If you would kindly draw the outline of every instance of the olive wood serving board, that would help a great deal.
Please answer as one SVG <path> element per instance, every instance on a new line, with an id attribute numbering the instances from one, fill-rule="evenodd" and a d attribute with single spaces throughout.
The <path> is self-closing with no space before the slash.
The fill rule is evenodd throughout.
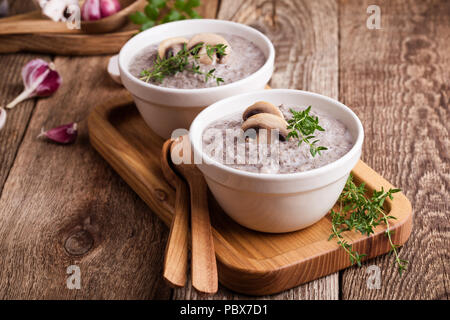
<path id="1" fill-rule="evenodd" d="M 209 205 L 220 283 L 230 289 L 244 294 L 261 295 L 276 293 L 335 272 L 351 265 L 347 255 L 334 240 L 329 241 L 331 222 L 328 215 L 312 226 L 303 230 L 282 234 L 270 234 L 253 231 L 239 225 L 228 217 L 209 194 Z M 170 226 L 174 210 L 175 191 L 164 178 L 160 165 L 160 156 L 163 140 L 149 129 L 140 116 L 130 96 L 126 96 L 122 99 L 98 106 L 93 109 L 88 120 L 90 140 L 92 145 L 147 204 L 151 209 L 166 225 Z M 396 193 L 393 201 L 387 200 L 386 210 L 398 220 L 391 220 L 394 243 L 401 245 L 407 241 L 412 229 L 412 207 L 407 198 L 401 193 Z M 385 227 L 381 225 L 375 229 L 375 234 L 369 237 L 351 232 L 343 233 L 358 253 L 365 253 L 369 259 L 388 252 L 390 248 L 387 238 L 384 234 Z M 357 182 L 365 182 L 369 190 L 393 187 L 390 183 L 360 160 L 352 172 Z"/>

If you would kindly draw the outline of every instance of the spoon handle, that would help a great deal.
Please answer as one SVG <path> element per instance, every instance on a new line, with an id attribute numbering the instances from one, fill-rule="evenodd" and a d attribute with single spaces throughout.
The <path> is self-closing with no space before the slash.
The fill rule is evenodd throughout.
<path id="1" fill-rule="evenodd" d="M 211 294 L 217 292 L 218 286 L 218 279 L 215 252 L 211 228 L 207 199 L 207 185 L 202 175 L 193 175 L 189 180 L 191 199 L 191 226 L 192 248 L 192 256 L 191 260 L 192 284 L 194 288 L 200 292 Z"/>
<path id="2" fill-rule="evenodd" d="M 165 253 L 163 277 L 172 285 L 176 287 L 182 287 L 185 285 L 187 276 L 188 256 L 189 226 L 189 194 L 187 186 L 184 182 L 179 182 L 176 189 L 175 209 Z"/>

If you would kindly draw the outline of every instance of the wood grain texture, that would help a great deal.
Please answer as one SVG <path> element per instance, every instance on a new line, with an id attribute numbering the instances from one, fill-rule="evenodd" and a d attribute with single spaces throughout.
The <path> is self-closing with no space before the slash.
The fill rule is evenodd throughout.
<path id="1" fill-rule="evenodd" d="M 342 273 L 342 299 L 448 299 L 450 284 L 448 261 L 450 242 L 449 192 L 450 188 L 449 159 L 450 141 L 448 131 L 449 127 L 450 31 L 450 3 L 446 1 L 376 1 L 381 9 L 381 30 L 370 30 L 366 28 L 367 8 L 374 1 L 340 1 L 340 99 L 354 110 L 362 120 L 366 135 L 363 151 L 363 159 L 404 191 L 412 202 L 415 213 L 414 229 L 411 237 L 399 254 L 410 261 L 409 269 L 401 278 L 394 270 L 392 257 L 383 256 L 366 263 L 362 269 L 349 269 Z M 366 267 L 373 264 L 380 267 L 382 280 L 380 290 L 370 290 L 366 284 Z"/>
<path id="2" fill-rule="evenodd" d="M 189 136 L 182 136 L 175 140 L 171 146 L 171 157 L 175 170 L 188 182 L 190 194 L 190 210 L 191 222 L 190 226 L 191 234 L 191 273 L 192 285 L 197 291 L 207 294 L 213 294 L 217 292 L 218 286 L 218 280 L 216 258 L 208 205 L 207 185 L 203 175 L 193 162 L 193 155 L 182 154 L 184 150 L 191 150 Z M 183 161 L 183 159 L 189 159 L 189 161 Z"/>
<path id="3" fill-rule="evenodd" d="M 12 165 L 26 129 L 36 103 L 36 99 L 30 99 L 18 105 L 15 109 L 8 112 L 7 121 L 5 127 L 0 132 L 0 195 Z M 30 60 L 34 58 L 38 58 L 50 60 L 48 56 L 42 55 L 18 54 L 16 55 L 0 55 L 0 64 L 3 74 L 0 78 L 0 105 L 5 106 L 23 91 L 23 84 L 21 74 L 22 67 Z M 16 1 L 10 4 L 10 10 L 11 14 L 18 14 L 35 8 L 31 2 L 22 2 Z"/>
<path id="4" fill-rule="evenodd" d="M 167 230 L 130 188 L 120 179 L 92 148 L 88 140 L 86 119 L 90 106 L 103 100 L 117 98 L 126 93 L 105 73 L 107 58 L 61 58 L 57 57 L 55 63 L 65 82 L 52 98 L 39 100 L 0 198 L 0 205 L 2 209 L 0 251 L 0 298 L 63 299 L 81 298 L 118 299 L 170 298 L 170 289 L 161 278 L 163 253 L 167 237 Z M 79 122 L 79 138 L 74 145 L 60 146 L 36 138 L 41 128 L 48 128 L 75 120 Z M 69 290 L 66 286 L 66 268 L 71 265 L 79 265 L 81 272 L 81 290 Z M 93 84 L 102 89 L 92 90 Z"/>
<path id="5" fill-rule="evenodd" d="M 382 268 L 382 290 L 368 290 L 366 269 L 351 268 L 341 274 L 342 281 L 335 275 L 263 299 L 343 299 L 448 298 L 449 285 L 448 256 L 449 141 L 448 136 L 449 22 L 450 10 L 447 1 L 378 1 L 382 10 L 382 30 L 366 30 L 366 22 L 368 1 L 253 1 L 222 0 L 218 17 L 247 23 L 263 31 L 274 41 L 277 51 L 277 65 L 272 84 L 275 88 L 288 87 L 316 91 L 340 99 L 354 109 L 362 119 L 366 132 L 363 159 L 397 186 L 402 187 L 413 203 L 415 214 L 415 227 L 413 236 L 400 253 L 411 262 L 410 270 L 402 278 L 398 277 L 389 257 L 380 257 L 364 265 L 376 264 Z M 55 113 L 48 108 L 75 108 L 73 112 L 81 118 L 87 115 L 88 107 L 116 94 L 118 89 L 107 77 L 99 76 L 104 70 L 105 58 L 56 59 L 66 65 L 64 78 L 77 90 L 65 88 L 64 97 L 41 99 L 33 114 L 33 100 L 21 104 L 9 116 L 7 126 L 0 134 L 0 188 L 9 195 L 0 197 L 1 229 L 0 253 L 4 258 L 0 263 L 0 298 L 52 297 L 60 299 L 73 298 L 117 297 L 193 299 L 202 298 L 190 287 L 171 291 L 160 280 L 164 242 L 168 232 L 152 216 L 147 207 L 91 148 L 86 138 L 86 125 L 81 126 L 81 145 L 62 159 L 58 158 L 67 148 L 45 143 L 45 148 L 29 150 L 42 124 L 50 126 L 73 120 L 71 114 Z M 130 228 L 130 236 L 134 236 L 142 223 L 156 223 L 146 228 L 151 238 L 150 263 L 141 262 L 145 272 L 152 274 L 150 282 L 127 286 L 116 293 L 108 292 L 118 278 L 94 274 L 93 269 L 103 269 L 101 261 L 87 254 L 88 274 L 86 291 L 65 289 L 66 274 L 56 250 L 55 237 L 49 239 L 63 223 L 77 217 L 75 210 L 102 217 L 102 228 L 116 228 L 106 224 L 104 215 L 121 215 L 110 223 L 121 223 L 143 211 L 143 217 Z M 21 91 L 21 80 L 17 72 L 33 55 L 0 55 L 0 65 L 7 70 L 0 79 L 1 103 L 5 103 Z M 92 236 L 80 227 L 83 223 L 79 219 L 78 232 L 72 232 L 61 240 L 72 253 L 82 252 L 89 246 L 97 248 Z M 123 258 L 128 258 L 135 247 L 117 251 L 102 243 L 94 255 L 116 255 L 107 261 L 122 262 L 119 266 L 107 268 L 123 270 Z M 23 40 L 15 39 L 16 52 L 31 42 L 48 48 L 49 39 L 31 36 Z M 9 0 L 14 13 L 25 12 L 33 6 L 31 1 Z M 221 287 L 218 294 L 208 298 L 225 299 L 248 298 Z M 55 177 L 65 184 L 62 192 L 53 185 Z M 217 11 L 217 1 L 207 0 L 205 6 Z M 339 91 L 338 86 L 338 31 L 340 39 Z M 152 190 L 163 200 L 167 195 L 162 189 Z M 31 225 L 36 221 L 42 225 L 42 230 Z M 32 239 L 26 240 L 25 232 L 33 234 Z M 68 177 L 61 169 L 68 165 Z M 92 193 L 99 193 L 99 204 Z M 104 205 L 105 199 L 111 199 L 113 203 Z M 55 283 L 54 270 L 59 277 Z M 0 48 L 5 41 L 0 37 Z"/>
<path id="6" fill-rule="evenodd" d="M 250 25 L 266 34 L 274 44 L 276 52 L 275 71 L 270 83 L 273 88 L 291 88 L 314 91 L 334 98 L 338 98 L 338 7 L 336 2 L 332 0 L 308 1 L 299 0 L 293 1 L 283 1 L 253 0 L 249 1 L 229 0 L 221 0 L 217 18 L 231 20 Z M 273 299 L 338 299 L 339 295 L 338 275 L 337 273 L 270 297 L 262 297 Z M 174 299 L 195 299 L 206 298 L 196 294 L 192 288 L 175 289 Z M 246 297 L 226 291 L 219 290 L 219 293 L 211 298 L 221 298 L 238 299 Z"/>
<path id="7" fill-rule="evenodd" d="M 78 34 L 83 31 L 76 29 L 69 29 L 65 22 L 56 22 L 42 18 L 39 10 L 31 12 L 0 20 L 0 35 L 11 35 L 15 34 L 36 33 L 59 33 Z"/>
<path id="8" fill-rule="evenodd" d="M 0 240 L 0 298 L 9 299 L 74 299 L 169 299 L 172 291 L 162 278 L 162 262 L 168 231 L 139 198 L 92 148 L 88 140 L 86 118 L 90 107 L 108 99 L 120 98 L 126 92 L 113 82 L 106 73 L 107 57 L 62 58 L 56 56 L 55 63 L 65 82 L 55 95 L 50 98 L 39 100 L 30 120 L 33 101 L 22 104 L 10 113 L 7 126 L 0 134 L 2 153 L 0 176 L 3 190 L 0 199 L 1 214 L 0 229 L 2 236 Z M 8 101 L 20 92 L 21 83 L 18 72 L 25 61 L 34 56 L 17 54 L 0 56 L 9 76 L 0 78 L 0 86 L 7 95 L 2 103 Z M 72 121 L 79 121 L 79 137 L 75 145 L 61 146 L 35 139 L 42 127 L 48 128 Z M 77 264 L 81 270 L 81 290 L 69 290 L 66 286 L 66 267 Z M 166 196 L 161 190 L 156 190 L 161 200 Z M 214 14 L 216 9 L 210 5 Z"/>
<path id="9" fill-rule="evenodd" d="M 188 260 L 190 232 L 189 216 L 189 191 L 187 185 L 175 171 L 170 156 L 170 148 L 173 141 L 168 139 L 164 144 L 161 153 L 161 169 L 166 180 L 176 192 L 173 217 L 170 227 L 170 231 L 168 241 L 166 245 L 164 264 L 164 270 L 163 277 L 172 285 L 178 287 L 183 287 L 186 283 L 188 267 Z"/>
<path id="10" fill-rule="evenodd" d="M 100 35 L 64 34 L 52 35 L 54 34 L 28 34 L 20 35 L 0 36 L 0 53 L 12 53 L 24 51 L 27 52 L 41 52 L 58 55 L 70 55 L 77 56 L 112 54 L 118 53 L 120 49 L 136 32 L 136 26 L 130 23 L 122 29 L 116 32 Z"/>

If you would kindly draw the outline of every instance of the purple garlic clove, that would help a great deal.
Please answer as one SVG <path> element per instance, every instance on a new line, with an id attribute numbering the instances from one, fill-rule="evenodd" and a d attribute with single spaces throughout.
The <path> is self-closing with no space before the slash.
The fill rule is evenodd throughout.
<path id="1" fill-rule="evenodd" d="M 89 21 L 98 20 L 102 18 L 101 14 L 100 5 L 100 0 L 86 0 L 83 4 L 81 11 L 81 16 L 84 21 Z"/>
<path id="2" fill-rule="evenodd" d="M 121 8 L 120 4 L 118 0 L 100 0 L 100 6 L 101 14 L 102 18 L 104 18 L 112 15 L 118 12 Z"/>
<path id="3" fill-rule="evenodd" d="M 7 109 L 11 109 L 21 102 L 27 99 L 38 96 L 39 97 L 46 97 L 51 95 L 58 89 L 61 84 L 62 80 L 53 63 L 47 63 L 46 61 L 39 59 L 35 59 L 26 64 L 22 70 L 22 77 L 25 89 L 22 93 L 6 106 Z"/>
<path id="4" fill-rule="evenodd" d="M 7 116 L 6 111 L 5 109 L 0 107 L 0 131 L 3 128 L 6 122 L 6 118 Z"/>
<path id="5" fill-rule="evenodd" d="M 31 88 L 35 88 L 33 92 L 34 96 L 45 97 L 49 96 L 55 92 L 59 87 L 62 81 L 62 80 L 59 74 L 55 69 L 55 65 L 52 63 L 48 63 L 45 61 L 40 59 L 36 59 L 29 62 L 22 70 L 22 76 L 24 84 L 26 90 Z"/>
<path id="6" fill-rule="evenodd" d="M 71 123 L 69 124 L 63 125 L 49 130 L 47 131 L 42 130 L 38 137 L 45 137 L 54 142 L 61 144 L 69 144 L 75 142 L 76 139 L 78 134 L 77 127 L 77 123 Z"/>

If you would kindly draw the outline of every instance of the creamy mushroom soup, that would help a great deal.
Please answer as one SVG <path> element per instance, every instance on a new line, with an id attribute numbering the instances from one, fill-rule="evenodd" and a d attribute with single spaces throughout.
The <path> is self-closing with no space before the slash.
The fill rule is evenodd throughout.
<path id="1" fill-rule="evenodd" d="M 195 62 L 191 54 L 189 58 L 190 63 L 186 66 L 184 71 L 165 76 L 160 82 L 157 78 L 147 79 L 147 82 L 164 87 L 186 89 L 204 88 L 227 84 L 234 82 L 247 77 L 262 67 L 266 60 L 264 53 L 252 42 L 237 35 L 217 34 L 226 40 L 228 54 L 221 57 L 214 57 L 214 61 L 209 62 L 205 54 L 202 56 L 200 51 L 200 59 Z M 147 47 L 136 54 L 129 66 L 129 70 L 132 75 L 142 80 L 143 79 L 141 74 L 143 70 L 151 70 L 155 65 L 158 54 L 158 50 L 161 44 L 155 44 Z M 178 38 L 169 39 L 169 48 L 165 52 L 166 58 L 175 55 L 182 47 L 177 40 Z M 199 38 L 198 43 L 202 42 L 202 34 L 183 37 L 189 42 L 197 36 L 201 37 Z M 192 72 L 192 64 L 193 60 L 199 67 L 200 74 Z M 205 74 L 213 70 L 209 79 L 205 82 Z M 225 42 L 219 40 L 211 43 L 218 43 Z M 216 82 L 220 77 L 223 81 Z"/>
<path id="2" fill-rule="evenodd" d="M 313 156 L 309 147 L 304 141 L 299 147 L 299 139 L 286 137 L 286 124 L 285 120 L 279 121 L 274 118 L 280 117 L 277 113 L 278 109 L 287 121 L 293 117 L 290 108 L 298 112 L 307 108 L 283 105 L 276 107 L 272 106 L 272 110 L 268 110 L 265 106 L 249 107 L 246 112 L 232 115 L 214 122 L 207 127 L 203 133 L 203 151 L 211 158 L 221 163 L 234 168 L 251 172 L 262 173 L 290 173 L 301 172 L 321 167 L 342 157 L 351 149 L 354 143 L 351 134 L 344 124 L 322 111 L 312 108 L 310 115 L 319 119 L 319 124 L 325 131 L 314 131 L 315 138 L 310 141 L 320 140 L 317 144 L 328 148 Z M 257 138 L 246 130 L 271 127 L 279 127 L 270 143 L 263 143 L 273 137 L 270 130 L 264 141 L 264 136 Z M 263 110 L 265 117 L 258 117 L 262 114 L 254 114 Z"/>

